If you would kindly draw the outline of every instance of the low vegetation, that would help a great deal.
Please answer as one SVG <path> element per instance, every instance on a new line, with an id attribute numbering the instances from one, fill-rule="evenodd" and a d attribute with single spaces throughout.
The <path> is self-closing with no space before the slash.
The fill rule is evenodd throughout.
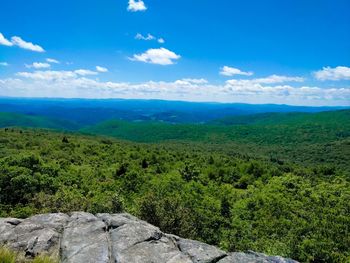
<path id="1" fill-rule="evenodd" d="M 0 263 L 58 263 L 58 260 L 46 255 L 39 255 L 33 259 L 24 257 L 25 256 L 15 251 L 3 246 L 4 247 L 0 247 Z"/>

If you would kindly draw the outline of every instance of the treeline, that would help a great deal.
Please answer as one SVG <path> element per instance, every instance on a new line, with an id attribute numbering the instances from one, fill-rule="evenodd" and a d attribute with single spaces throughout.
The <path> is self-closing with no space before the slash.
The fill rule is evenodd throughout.
<path id="1" fill-rule="evenodd" d="M 254 250 L 293 258 L 305 262 L 346 262 L 350 260 L 350 187 L 349 178 L 341 165 L 326 165 L 321 162 L 304 166 L 273 158 L 258 158 L 251 154 L 242 153 L 239 149 L 227 149 L 227 145 L 215 146 L 179 143 L 167 144 L 142 144 L 119 141 L 108 138 L 59 133 L 40 130 L 2 129 L 0 133 L 0 216 L 26 217 L 32 214 L 50 212 L 68 212 L 76 210 L 82 210 L 94 213 L 127 211 L 158 226 L 164 231 L 214 244 L 229 250 Z"/>

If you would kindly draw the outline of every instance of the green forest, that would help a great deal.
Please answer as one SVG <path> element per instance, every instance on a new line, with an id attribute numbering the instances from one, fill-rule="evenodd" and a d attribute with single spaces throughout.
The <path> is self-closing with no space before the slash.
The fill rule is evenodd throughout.
<path id="1" fill-rule="evenodd" d="M 230 251 L 241 251 L 252 250 L 291 258 L 304 262 L 350 262 L 350 110 L 312 114 L 268 114 L 220 119 L 207 124 L 174 124 L 155 122 L 126 122 L 113 120 L 89 127 L 69 129 L 69 124 L 52 122 L 40 117 L 7 118 L 18 123 L 5 123 L 7 114 L 0 115 L 0 188 L 0 217 L 26 217 L 33 214 L 51 212 L 67 212 L 81 210 L 93 213 L 105 212 L 112 213 L 126 211 L 160 227 L 163 231 L 213 244 Z"/>

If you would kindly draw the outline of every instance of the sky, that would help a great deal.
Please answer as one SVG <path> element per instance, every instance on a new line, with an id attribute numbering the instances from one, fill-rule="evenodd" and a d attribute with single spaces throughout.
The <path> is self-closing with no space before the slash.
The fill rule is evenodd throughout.
<path id="1" fill-rule="evenodd" d="M 350 0 L 264 0 L 217 0 L 142 0 L 62 0 L 58 1 L 36 0 L 1 0 L 0 7 L 0 96 L 13 97 L 109 98 L 165 99 L 170 100 L 288 104 L 314 106 L 350 106 L 350 15 Z"/>

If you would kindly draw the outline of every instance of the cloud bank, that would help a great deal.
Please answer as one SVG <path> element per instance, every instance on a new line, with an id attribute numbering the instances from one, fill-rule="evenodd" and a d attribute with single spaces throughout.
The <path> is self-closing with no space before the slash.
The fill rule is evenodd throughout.
<path id="1" fill-rule="evenodd" d="M 150 81 L 139 83 L 114 82 L 88 78 L 88 76 L 96 76 L 98 72 L 85 69 L 80 69 L 71 71 L 55 71 L 49 70 L 45 71 L 23 72 L 18 72 L 14 78 L 0 79 L 0 96 L 42 97 L 88 98 L 125 98 L 148 99 L 156 99 L 200 101 L 235 102 L 258 103 L 270 103 L 302 105 L 350 105 L 350 88 L 345 87 L 341 88 L 322 88 L 314 86 L 303 85 L 299 86 L 286 85 L 282 82 L 288 82 L 293 78 L 295 83 L 299 83 L 302 80 L 298 77 L 286 77 L 273 75 L 269 77 L 252 80 L 248 82 L 245 80 L 229 80 L 221 85 L 209 83 L 206 79 L 200 78 L 185 78 L 176 80 L 171 82 L 159 81 Z"/>

